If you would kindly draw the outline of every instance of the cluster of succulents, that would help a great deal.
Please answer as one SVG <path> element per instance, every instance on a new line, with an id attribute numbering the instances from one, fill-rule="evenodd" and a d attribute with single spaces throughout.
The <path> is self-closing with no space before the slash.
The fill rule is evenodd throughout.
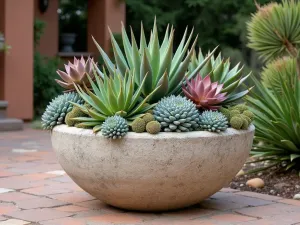
<path id="1" fill-rule="evenodd" d="M 156 134 L 160 132 L 161 128 L 161 126 L 159 122 L 155 120 L 154 115 L 151 113 L 149 112 L 144 115 L 144 116 L 140 118 L 136 118 L 131 124 L 131 128 L 133 132 L 140 133 L 145 132 L 145 131 L 151 134 Z"/>
<path id="2" fill-rule="evenodd" d="M 246 104 L 238 104 L 238 105 L 228 108 L 221 108 L 220 111 L 221 112 L 224 114 L 229 122 L 229 125 L 233 128 L 238 130 L 243 129 L 248 129 L 248 128 L 253 120 L 254 120 L 254 115 L 248 108 Z"/>
<path id="3" fill-rule="evenodd" d="M 74 59 L 73 63 L 69 62 L 65 67 L 65 72 L 60 70 L 57 71 L 62 80 L 55 80 L 59 85 L 64 88 L 66 93 L 53 100 L 47 108 L 42 118 L 44 129 L 51 129 L 56 125 L 64 123 L 79 128 L 92 129 L 94 133 L 101 132 L 104 137 L 111 139 L 123 138 L 129 130 L 138 133 L 148 132 L 150 134 L 156 134 L 160 132 L 180 132 L 201 131 L 220 132 L 225 131 L 231 121 L 229 117 L 219 111 L 245 96 L 250 90 L 240 92 L 236 91 L 250 75 L 242 76 L 242 70 L 238 65 L 231 69 L 229 60 L 224 61 L 220 55 L 214 59 L 215 49 L 204 57 L 200 49 L 198 57 L 196 57 L 195 48 L 197 37 L 191 45 L 193 31 L 188 35 L 186 30 L 177 49 L 173 53 L 174 28 L 167 29 L 161 44 L 159 40 L 157 28 L 155 21 L 149 43 L 146 42 L 144 31 L 141 26 L 140 44 L 138 48 L 134 34 L 131 31 L 131 42 L 124 28 L 122 26 L 123 52 L 111 32 L 111 38 L 114 56 L 112 61 L 95 40 L 94 41 L 104 61 L 105 66 L 101 70 L 92 58 L 84 59 Z M 245 110 L 239 118 L 245 117 L 249 118 Z"/>

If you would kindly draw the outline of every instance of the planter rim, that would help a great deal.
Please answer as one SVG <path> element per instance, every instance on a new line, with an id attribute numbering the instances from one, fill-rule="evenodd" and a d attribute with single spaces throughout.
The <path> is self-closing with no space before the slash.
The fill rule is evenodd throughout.
<path id="1" fill-rule="evenodd" d="M 142 133 L 128 132 L 123 139 L 173 139 L 196 138 L 200 138 L 223 137 L 227 137 L 234 136 L 254 131 L 255 127 L 252 123 L 247 130 L 238 130 L 231 128 L 227 128 L 226 131 L 219 133 L 210 132 L 206 131 L 195 131 L 178 133 L 176 132 L 161 132 L 157 134 L 153 135 L 146 132 Z M 53 128 L 53 131 L 60 133 L 73 134 L 73 135 L 84 136 L 90 136 L 105 137 L 99 131 L 96 135 L 91 129 L 86 129 L 73 127 L 69 127 L 66 125 L 58 125 Z"/>

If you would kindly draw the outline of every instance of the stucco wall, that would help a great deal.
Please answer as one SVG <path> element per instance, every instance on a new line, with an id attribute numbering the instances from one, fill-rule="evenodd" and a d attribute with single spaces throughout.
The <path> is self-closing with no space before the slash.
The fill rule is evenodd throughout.
<path id="1" fill-rule="evenodd" d="M 2 94 L 1 98 L 9 102 L 7 113 L 8 117 L 12 117 L 29 120 L 33 118 L 33 61 L 32 63 L 33 55 L 33 26 L 34 4 L 34 0 L 28 0 L 24 1 L 16 0 L 0 0 L 0 15 L 2 12 L 2 17 L 0 23 L 4 29 L 5 38 L 7 43 L 13 47 L 9 52 L 9 54 L 2 55 L 0 64 L 2 68 L 0 88 L 2 90 Z"/>

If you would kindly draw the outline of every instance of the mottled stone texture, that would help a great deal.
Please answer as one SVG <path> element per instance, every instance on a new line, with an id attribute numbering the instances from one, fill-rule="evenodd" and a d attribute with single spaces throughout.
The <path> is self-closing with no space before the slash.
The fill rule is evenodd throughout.
<path id="1" fill-rule="evenodd" d="M 119 140 L 108 140 L 99 133 L 95 135 L 92 131 L 61 125 L 55 127 L 52 133 L 52 143 L 60 163 L 67 173 L 81 188 L 102 201 L 117 207 L 134 210 L 151 211 L 159 211 L 180 208 L 195 204 L 217 192 L 232 179 L 242 166 L 249 154 L 254 134 L 254 126 L 245 131 L 239 131 L 229 128 L 226 132 L 219 134 L 206 132 L 172 133 L 161 133 L 157 135 L 130 133 L 124 138 Z"/>

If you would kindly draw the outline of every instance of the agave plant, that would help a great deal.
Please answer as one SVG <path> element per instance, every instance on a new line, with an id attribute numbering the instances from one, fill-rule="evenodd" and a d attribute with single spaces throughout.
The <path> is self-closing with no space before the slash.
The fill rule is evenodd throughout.
<path id="1" fill-rule="evenodd" d="M 74 57 L 74 61 L 73 65 L 69 60 L 68 65 L 65 65 L 65 68 L 66 72 L 60 71 L 62 70 L 57 70 L 58 75 L 62 78 L 63 81 L 55 79 L 56 82 L 62 87 L 68 91 L 76 90 L 75 89 L 74 84 L 82 86 L 85 82 L 89 87 L 89 83 L 87 75 L 90 75 L 93 80 L 93 68 L 95 64 L 93 58 L 88 58 L 86 62 L 82 56 L 80 60 Z"/>
<path id="2" fill-rule="evenodd" d="M 243 91 L 239 91 L 246 80 L 250 77 L 251 73 L 244 76 L 243 73 L 243 67 L 239 68 L 239 64 L 230 69 L 230 59 L 223 59 L 220 52 L 216 59 L 214 56 L 210 56 L 210 60 L 206 61 L 207 57 L 203 55 L 200 48 L 197 56 L 195 49 L 193 52 L 189 66 L 189 70 L 190 72 L 195 70 L 200 63 L 205 65 L 200 69 L 199 73 L 203 76 L 209 75 L 212 82 L 217 82 L 223 84 L 222 88 L 221 93 L 227 93 L 226 100 L 221 104 L 226 105 L 231 104 L 236 101 L 242 98 L 248 94 L 252 88 Z M 212 53 L 208 53 L 208 57 L 209 55 Z"/>
<path id="3" fill-rule="evenodd" d="M 297 73 L 296 66 L 296 59 L 294 58 L 288 57 L 284 57 L 275 60 L 267 64 L 265 68 L 263 70 L 261 74 L 262 82 L 265 86 L 269 88 L 273 87 L 277 91 L 281 92 L 282 90 L 282 84 L 281 80 L 288 80 L 293 84 L 294 77 L 295 77 Z"/>
<path id="4" fill-rule="evenodd" d="M 248 30 L 249 34 L 248 37 L 250 42 L 249 47 L 257 51 L 261 58 L 262 58 L 266 61 L 291 54 L 295 57 L 297 57 L 297 49 L 299 48 L 300 38 L 300 2 L 292 0 L 290 1 L 284 0 L 281 4 L 277 3 L 270 3 L 266 5 L 261 7 L 257 5 L 258 10 L 252 17 L 248 24 Z"/>
<path id="5" fill-rule="evenodd" d="M 186 80 L 186 84 L 182 86 L 182 90 L 186 97 L 195 103 L 196 107 L 199 109 L 206 109 L 217 110 L 220 106 L 220 105 L 226 98 L 226 93 L 220 93 L 222 90 L 223 84 L 218 84 L 218 82 L 216 82 L 212 83 L 211 80 L 210 75 L 207 75 L 203 80 L 200 74 L 194 79 L 189 80 L 191 81 Z"/>
<path id="6" fill-rule="evenodd" d="M 144 113 L 153 108 L 155 104 L 150 105 L 147 103 L 153 94 L 158 90 L 160 86 L 155 89 L 143 99 L 141 97 L 141 93 L 143 88 L 146 83 L 146 80 L 149 75 L 146 74 L 139 87 L 135 87 L 134 78 L 134 71 L 126 71 L 124 77 L 119 72 L 115 70 L 114 73 L 109 76 L 105 73 L 101 74 L 101 77 L 95 73 L 95 82 L 88 76 L 92 91 L 84 85 L 84 89 L 79 85 L 75 85 L 76 90 L 85 102 L 93 108 L 89 108 L 75 103 L 72 103 L 91 117 L 82 117 L 74 118 L 73 120 L 81 122 L 81 126 L 88 126 L 93 127 L 94 132 L 101 130 L 101 126 L 107 117 L 118 115 L 129 121 L 133 120 L 144 115 Z"/>
<path id="7" fill-rule="evenodd" d="M 209 59 L 215 50 L 206 57 L 194 70 L 187 74 L 187 69 L 192 55 L 192 51 L 187 51 L 192 38 L 193 30 L 187 38 L 187 28 L 175 53 L 173 51 L 174 28 L 167 27 L 164 38 L 162 43 L 160 45 L 157 29 L 156 22 L 155 20 L 149 43 L 147 44 L 142 24 L 141 26 L 140 45 L 138 48 L 134 34 L 131 29 L 131 43 L 123 25 L 122 26 L 122 37 L 125 54 L 122 52 L 120 47 L 110 31 L 114 56 L 115 66 L 108 56 L 95 40 L 93 39 L 102 57 L 109 72 L 112 73 L 116 68 L 123 76 L 127 70 L 135 70 L 134 75 L 134 80 L 137 86 L 140 86 L 147 73 L 148 75 L 144 86 L 142 89 L 142 94 L 144 98 L 155 89 L 158 88 L 157 92 L 150 97 L 149 101 L 152 103 L 159 101 L 162 97 L 174 94 L 181 89 L 181 83 L 185 77 L 191 78 L 197 75 L 197 73 Z M 196 37 L 191 47 L 193 50 L 196 43 L 197 37 Z"/>
<path id="8" fill-rule="evenodd" d="M 260 161 L 268 160 L 271 164 L 268 166 L 261 169 L 265 169 L 280 164 L 284 166 L 287 170 L 293 168 L 300 169 L 300 80 L 295 81 L 295 85 L 294 88 L 290 88 L 290 84 L 286 81 L 282 80 L 282 92 L 277 92 L 276 89 L 270 89 L 264 86 L 254 78 L 255 85 L 258 91 L 245 98 L 251 107 L 251 111 L 255 114 L 255 118 L 254 123 L 256 127 L 255 136 L 255 140 L 259 143 L 254 145 L 251 154 L 260 157 L 264 158 Z"/>

